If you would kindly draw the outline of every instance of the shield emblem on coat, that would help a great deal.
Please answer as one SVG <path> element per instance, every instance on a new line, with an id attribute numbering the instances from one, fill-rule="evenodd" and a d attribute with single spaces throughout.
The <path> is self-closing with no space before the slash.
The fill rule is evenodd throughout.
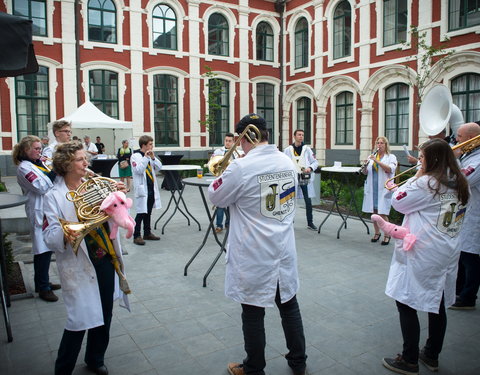
<path id="1" fill-rule="evenodd" d="M 295 206 L 295 182 L 296 174 L 291 170 L 287 171 L 270 173 L 257 176 L 257 180 L 261 188 L 261 197 L 260 201 L 261 207 L 261 212 L 263 216 L 282 221 L 289 215 L 294 212 Z"/>

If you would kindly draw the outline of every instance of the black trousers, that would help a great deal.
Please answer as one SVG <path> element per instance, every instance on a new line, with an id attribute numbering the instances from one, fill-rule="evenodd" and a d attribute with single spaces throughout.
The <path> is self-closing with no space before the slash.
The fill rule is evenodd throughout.
<path id="1" fill-rule="evenodd" d="M 416 364 L 418 363 L 419 350 L 420 328 L 419 322 L 416 310 L 406 305 L 396 301 L 397 307 L 400 317 L 400 322 L 403 339 L 403 351 L 402 356 L 407 363 Z M 432 313 L 428 313 L 428 338 L 425 347 L 425 354 L 430 358 L 437 359 L 442 349 L 447 323 L 447 318 L 445 309 L 443 296 L 442 298 L 438 314 Z"/>
<path id="2" fill-rule="evenodd" d="M 143 221 L 144 235 L 146 236 L 151 233 L 151 216 L 155 199 L 154 198 L 154 194 L 152 190 L 152 193 L 149 192 L 147 200 L 147 213 L 137 214 L 135 218 L 136 225 L 134 231 L 133 238 L 141 237 L 141 226 Z"/>
<path id="3" fill-rule="evenodd" d="M 43 253 L 34 255 L 33 260 L 34 258 L 34 279 L 35 289 L 41 291 L 47 291 L 51 289 L 49 283 L 49 269 L 52 255 L 52 251 L 48 251 Z"/>
<path id="4" fill-rule="evenodd" d="M 245 374 L 264 375 L 264 369 L 266 364 L 264 351 L 266 344 L 264 322 L 265 308 L 250 305 L 242 304 L 242 326 L 244 338 L 244 345 L 247 356 L 243 362 L 244 370 Z M 305 339 L 302 320 L 298 303 L 295 295 L 289 302 L 281 304 L 280 296 L 278 287 L 275 301 L 280 313 L 282 324 L 287 346 L 289 352 L 286 356 L 289 366 L 296 372 L 302 372 L 306 367 Z"/>
<path id="5" fill-rule="evenodd" d="M 477 295 L 480 285 L 480 255 L 466 252 L 461 252 L 459 263 L 462 265 L 464 271 L 463 274 L 463 278 L 462 282 L 458 281 L 459 285 L 458 292 L 460 302 L 465 304 L 474 306 L 476 303 Z M 458 280 L 459 278 L 457 275 Z"/>
<path id="6" fill-rule="evenodd" d="M 86 364 L 92 368 L 97 368 L 104 365 L 104 356 L 108 346 L 109 340 L 109 334 L 112 316 L 115 271 L 110 256 L 105 256 L 98 264 L 94 265 L 98 282 L 103 313 L 104 325 L 93 328 L 88 330 L 86 350 L 84 359 Z M 63 334 L 55 364 L 55 375 L 68 375 L 73 372 L 82 343 L 85 331 L 71 331 L 65 329 Z"/>

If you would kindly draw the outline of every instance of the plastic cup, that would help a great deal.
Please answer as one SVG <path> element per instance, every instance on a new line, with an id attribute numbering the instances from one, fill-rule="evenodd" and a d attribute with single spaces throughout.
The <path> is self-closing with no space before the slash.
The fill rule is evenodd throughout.
<path id="1" fill-rule="evenodd" d="M 202 178 L 203 176 L 203 169 L 197 169 L 197 178 Z"/>

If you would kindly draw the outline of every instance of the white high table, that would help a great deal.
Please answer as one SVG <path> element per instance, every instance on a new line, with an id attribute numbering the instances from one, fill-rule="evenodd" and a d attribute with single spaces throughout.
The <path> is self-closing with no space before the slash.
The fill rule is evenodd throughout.
<path id="1" fill-rule="evenodd" d="M 327 215 L 319 226 L 318 233 L 320 233 L 322 227 L 332 212 L 335 207 L 342 220 L 342 222 L 337 232 L 337 239 L 340 239 L 340 232 L 343 227 L 347 228 L 347 220 L 350 216 L 352 211 L 352 205 L 356 212 L 357 216 L 365 226 L 367 230 L 367 234 L 369 234 L 369 227 L 363 219 L 361 214 L 356 204 L 355 197 L 356 185 L 353 181 L 361 177 L 360 167 L 340 167 L 334 166 L 332 167 L 325 167 L 321 168 L 321 172 L 341 174 L 345 186 L 348 186 L 351 196 L 347 213 L 347 215 L 343 216 L 338 206 L 339 196 L 339 192 L 343 185 L 339 184 L 335 185 L 332 178 L 330 184 L 334 198 L 332 205 Z"/>
<path id="2" fill-rule="evenodd" d="M 196 165 L 192 165 L 183 164 L 179 165 L 163 165 L 161 170 L 166 172 L 165 177 L 172 184 L 169 186 L 174 186 L 174 189 L 170 190 L 171 196 L 169 201 L 167 207 L 158 219 L 156 220 L 154 228 L 157 229 L 157 224 L 160 220 L 168 211 L 173 200 L 175 207 L 173 212 L 168 218 L 162 227 L 162 234 L 164 234 L 164 229 L 168 223 L 178 210 L 183 214 L 187 220 L 188 225 L 190 225 L 190 220 L 187 214 L 196 222 L 200 231 L 201 231 L 201 227 L 199 222 L 195 218 L 189 211 L 185 202 L 182 196 L 185 184 L 172 172 L 176 172 L 201 169 L 203 167 Z M 182 202 L 186 213 L 180 208 L 180 202 Z M 175 197 L 175 195 L 178 191 L 178 198 Z"/>

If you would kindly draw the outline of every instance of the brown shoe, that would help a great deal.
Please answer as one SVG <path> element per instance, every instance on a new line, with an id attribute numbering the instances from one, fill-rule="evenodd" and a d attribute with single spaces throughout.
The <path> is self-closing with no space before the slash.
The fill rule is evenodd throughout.
<path id="1" fill-rule="evenodd" d="M 61 289 L 61 285 L 59 284 L 50 283 L 50 286 L 51 290 L 57 290 Z"/>
<path id="2" fill-rule="evenodd" d="M 40 291 L 39 293 L 39 297 L 44 300 L 48 302 L 54 302 L 58 301 L 58 297 L 54 294 L 52 290 L 47 290 L 49 291 Z"/>
<path id="3" fill-rule="evenodd" d="M 216 227 L 215 230 L 216 233 L 219 233 L 223 231 L 223 229 L 219 227 Z"/>
<path id="4" fill-rule="evenodd" d="M 134 238 L 133 243 L 137 245 L 145 245 L 145 242 L 141 236 Z"/>
<path id="5" fill-rule="evenodd" d="M 244 373 L 243 364 L 237 363 L 230 363 L 227 365 L 227 369 L 230 375 L 244 375 Z"/>
<path id="6" fill-rule="evenodd" d="M 154 235 L 154 234 L 151 233 L 147 235 L 144 235 L 143 239 L 146 240 L 151 240 L 156 241 L 160 240 L 160 237 Z"/>

